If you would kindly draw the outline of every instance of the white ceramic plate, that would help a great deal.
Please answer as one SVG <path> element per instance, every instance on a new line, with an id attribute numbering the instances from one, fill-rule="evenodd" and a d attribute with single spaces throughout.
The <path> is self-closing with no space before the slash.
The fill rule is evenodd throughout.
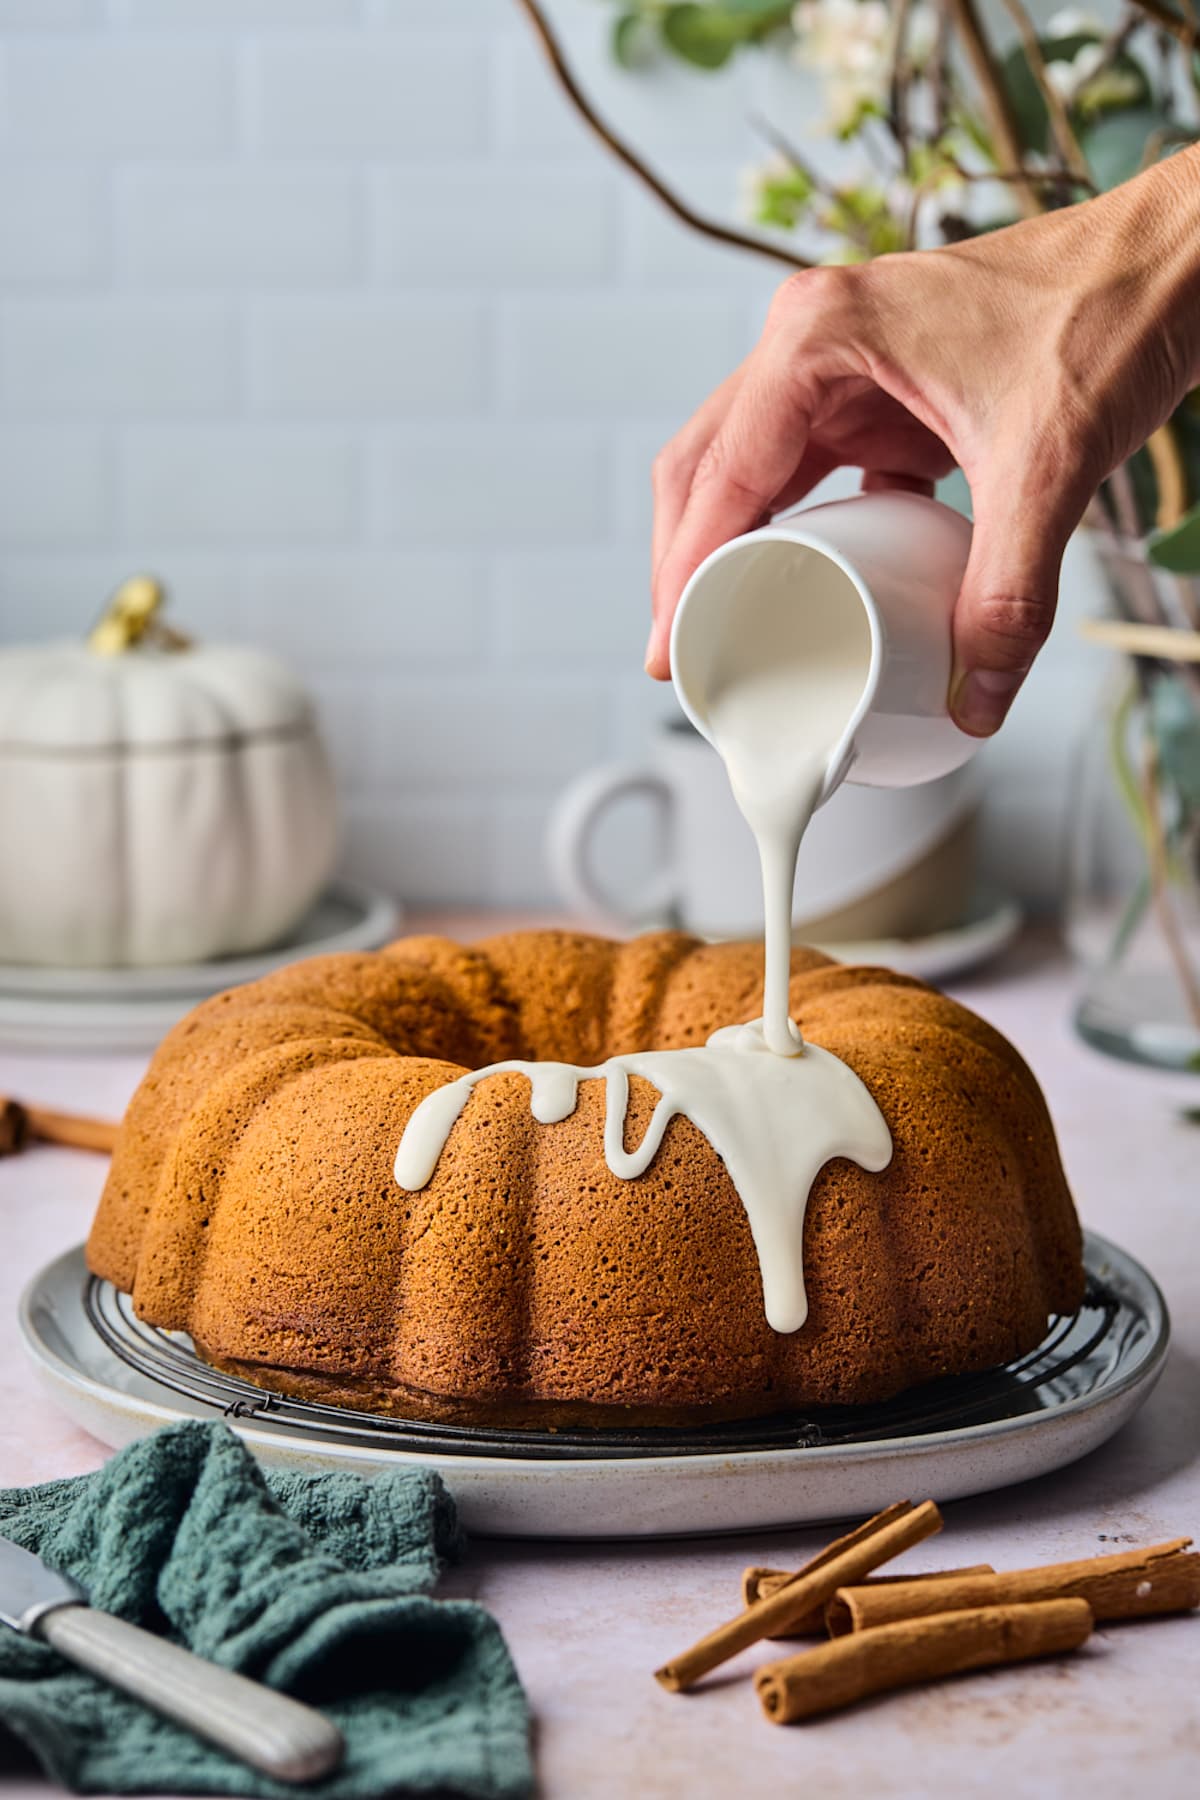
<path id="1" fill-rule="evenodd" d="M 171 1420 L 225 1416 L 265 1464 L 312 1470 L 348 1468 L 367 1474 L 414 1462 L 436 1467 L 452 1489 L 467 1527 L 479 1534 L 531 1538 L 627 1538 L 766 1530 L 870 1515 L 903 1493 L 949 1500 L 1016 1483 L 1064 1466 L 1099 1446 L 1125 1423 L 1149 1395 L 1162 1369 L 1170 1330 L 1165 1304 L 1153 1279 L 1126 1252 L 1090 1233 L 1085 1246 L 1090 1298 L 1073 1323 L 1056 1325 L 1042 1350 L 1002 1373 L 926 1388 L 881 1408 L 840 1410 L 782 1424 L 770 1421 L 684 1433 L 505 1433 L 423 1426 L 279 1399 L 210 1370 L 196 1358 L 186 1339 L 141 1326 L 116 1291 L 87 1277 L 81 1248 L 62 1255 L 31 1282 L 20 1305 L 25 1346 L 51 1395 L 75 1421 L 110 1446 L 120 1446 Z"/>
<path id="2" fill-rule="evenodd" d="M 948 930 L 913 939 L 890 938 L 868 941 L 835 943 L 816 946 L 840 962 L 880 966 L 932 983 L 941 982 L 981 965 L 1007 947 L 1017 934 L 1022 924 L 1022 911 L 1013 900 L 982 893 L 975 898 L 964 922 Z"/>
<path id="3" fill-rule="evenodd" d="M 268 951 L 180 966 L 109 969 L 71 969 L 0 964 L 0 1047 L 75 1052 L 152 1048 L 180 1017 L 206 996 L 260 977 L 299 957 L 376 948 L 396 935 L 400 915 L 396 902 L 381 892 L 341 878 L 330 885 L 291 934 Z"/>

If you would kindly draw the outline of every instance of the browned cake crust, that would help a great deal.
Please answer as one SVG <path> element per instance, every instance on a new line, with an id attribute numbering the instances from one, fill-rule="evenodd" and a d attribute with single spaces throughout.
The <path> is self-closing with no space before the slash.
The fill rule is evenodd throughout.
<path id="1" fill-rule="evenodd" d="M 408 1117 L 423 1095 L 467 1069 L 514 1056 L 593 1063 L 614 1054 L 703 1043 L 714 1029 L 758 1014 L 763 976 L 760 944 L 705 945 L 680 933 L 654 933 L 625 944 L 551 930 L 502 936 L 469 949 L 435 937 L 404 939 L 381 953 L 312 958 L 201 1004 L 167 1036 L 131 1103 L 88 1244 L 89 1267 L 131 1294 L 142 1319 L 190 1334 L 205 1357 L 260 1384 L 303 1397 L 432 1420 L 509 1425 L 679 1423 L 758 1415 L 801 1405 L 872 1402 L 939 1375 L 992 1367 L 1038 1344 L 1051 1314 L 1075 1309 L 1083 1293 L 1080 1232 L 1040 1088 L 1012 1046 L 978 1017 L 915 981 L 879 970 L 836 965 L 812 951 L 794 953 L 790 1006 L 806 1038 L 845 1059 L 871 1090 L 894 1136 L 894 1157 L 882 1175 L 836 1159 L 815 1180 L 804 1234 L 810 1318 L 799 1333 L 779 1335 L 765 1321 L 759 1268 L 745 1213 L 720 1160 L 688 1119 L 676 1117 L 647 1173 L 632 1181 L 613 1176 L 603 1157 L 603 1083 L 583 1082 L 574 1114 L 549 1127 L 531 1119 L 527 1079 L 507 1073 L 476 1086 L 426 1189 L 409 1194 L 394 1181 L 393 1160 Z M 639 1142 L 657 1092 L 633 1078 L 626 1144 Z"/>

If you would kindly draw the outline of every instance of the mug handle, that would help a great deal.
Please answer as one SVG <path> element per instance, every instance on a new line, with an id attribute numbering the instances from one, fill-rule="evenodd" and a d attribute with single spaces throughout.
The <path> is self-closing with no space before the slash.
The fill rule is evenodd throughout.
<path id="1" fill-rule="evenodd" d="M 550 875 L 566 907 L 586 915 L 603 914 L 632 925 L 666 914 L 678 905 L 678 883 L 670 856 L 633 899 L 621 899 L 605 890 L 593 874 L 589 855 L 591 839 L 602 815 L 619 800 L 637 796 L 650 798 L 661 808 L 668 844 L 672 825 L 673 793 L 668 781 L 652 771 L 631 765 L 607 765 L 583 774 L 566 788 L 553 807 L 547 827 L 546 851 Z"/>

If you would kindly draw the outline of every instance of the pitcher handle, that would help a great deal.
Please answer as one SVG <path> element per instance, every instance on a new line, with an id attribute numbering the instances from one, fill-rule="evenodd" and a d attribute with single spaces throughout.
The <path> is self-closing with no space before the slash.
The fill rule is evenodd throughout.
<path id="1" fill-rule="evenodd" d="M 671 851 L 673 816 L 673 794 L 669 782 L 653 771 L 632 765 L 606 765 L 581 775 L 566 788 L 553 807 L 547 828 L 546 853 L 551 877 L 564 904 L 573 911 L 592 916 L 599 914 L 632 925 L 668 915 L 679 904 L 678 881 Z M 605 890 L 592 871 L 590 853 L 593 834 L 603 815 L 615 803 L 630 797 L 650 798 L 661 809 L 665 858 L 636 896 L 623 898 Z"/>

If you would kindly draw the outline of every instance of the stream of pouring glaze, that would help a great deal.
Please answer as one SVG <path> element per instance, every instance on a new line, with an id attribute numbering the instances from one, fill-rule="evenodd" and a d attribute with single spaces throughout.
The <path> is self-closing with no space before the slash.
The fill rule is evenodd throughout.
<path id="1" fill-rule="evenodd" d="M 709 702 L 710 731 L 729 774 L 735 798 L 756 839 L 763 876 L 765 943 L 763 1018 L 720 1029 L 701 1047 L 629 1053 L 592 1067 L 553 1062 L 505 1061 L 468 1073 L 426 1096 L 408 1120 L 396 1157 L 395 1179 L 410 1192 L 428 1185 L 452 1129 L 478 1082 L 511 1072 L 529 1078 L 531 1115 L 546 1126 L 567 1118 L 576 1107 L 579 1081 L 602 1078 L 606 1084 L 605 1159 L 614 1176 L 633 1180 L 650 1166 L 672 1118 L 682 1114 L 700 1130 L 723 1162 L 745 1209 L 760 1265 L 766 1321 L 779 1333 L 796 1332 L 808 1316 L 802 1263 L 804 1220 L 811 1185 L 826 1162 L 842 1155 L 872 1173 L 886 1167 L 893 1151 L 889 1130 L 870 1092 L 847 1065 L 817 1046 L 805 1044 L 789 1013 L 792 895 L 800 841 L 822 793 L 829 765 L 863 692 L 870 655 L 869 627 L 860 601 L 845 577 L 803 585 L 761 581 L 739 597 L 738 615 Z M 635 1150 L 624 1148 L 630 1075 L 648 1080 L 661 1095 L 645 1133 Z"/>

